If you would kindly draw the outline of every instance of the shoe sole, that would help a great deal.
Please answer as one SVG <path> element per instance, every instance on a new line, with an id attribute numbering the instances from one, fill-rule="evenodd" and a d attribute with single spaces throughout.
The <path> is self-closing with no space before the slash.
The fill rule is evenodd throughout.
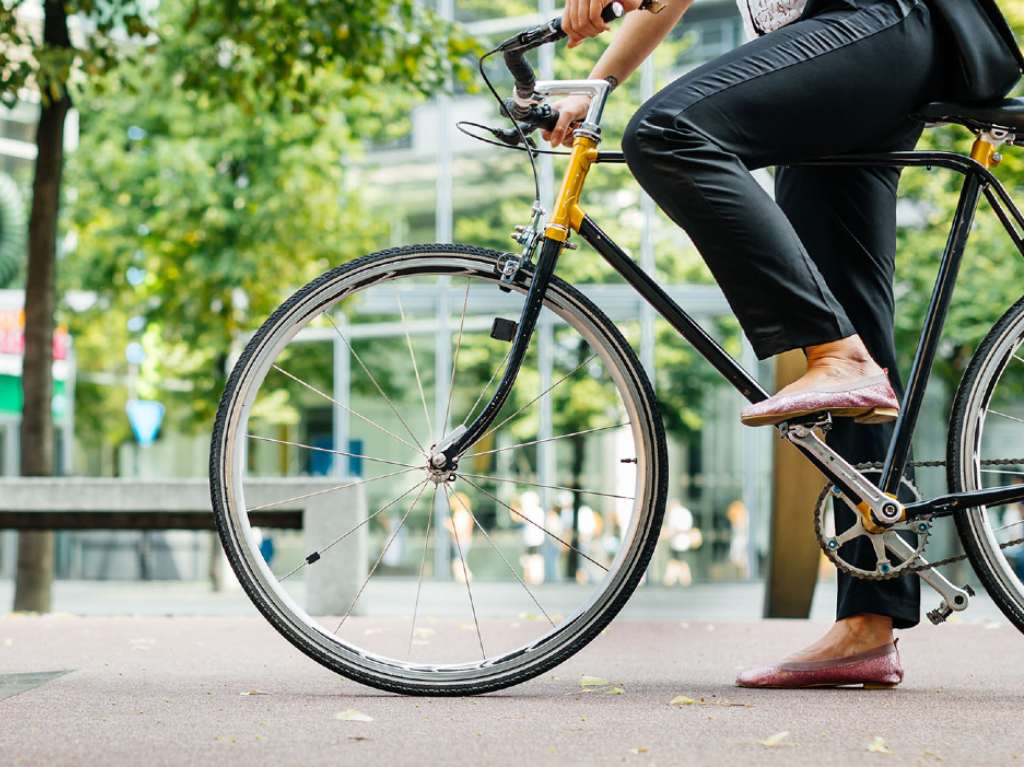
<path id="1" fill-rule="evenodd" d="M 821 412 L 829 412 L 835 417 L 852 417 L 856 423 L 865 424 L 879 424 L 894 421 L 898 416 L 898 409 L 886 407 L 862 407 L 858 408 L 836 408 L 825 411 L 812 409 L 792 411 L 780 414 L 770 414 L 748 417 L 741 417 L 741 421 L 744 425 L 752 426 L 775 425 L 786 421 L 811 415 Z"/>
<path id="2" fill-rule="evenodd" d="M 853 682 L 851 683 L 827 683 L 800 685 L 747 685 L 737 684 L 737 687 L 748 689 L 855 689 L 860 687 L 866 690 L 875 690 L 892 689 L 897 687 L 902 683 L 898 682 L 865 682 L 861 683 Z"/>

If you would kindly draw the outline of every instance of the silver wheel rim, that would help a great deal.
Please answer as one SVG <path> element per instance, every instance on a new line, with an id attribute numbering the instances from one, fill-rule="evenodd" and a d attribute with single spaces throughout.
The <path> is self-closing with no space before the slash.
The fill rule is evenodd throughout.
<path id="1" fill-rule="evenodd" d="M 454 276 L 465 274 L 484 282 L 493 282 L 493 261 L 484 256 L 456 253 L 436 252 L 377 259 L 343 272 L 294 304 L 259 341 L 255 353 L 248 357 L 233 398 L 233 404 L 222 436 L 221 497 L 230 533 L 230 543 L 240 557 L 240 566 L 281 620 L 313 647 L 344 665 L 375 677 L 398 680 L 407 684 L 440 687 L 478 683 L 496 676 L 517 675 L 580 642 L 632 586 L 632 578 L 652 529 L 657 483 L 656 447 L 639 383 L 622 362 L 622 356 L 596 319 L 589 318 L 571 295 L 553 286 L 544 305 L 588 341 L 614 379 L 615 387 L 626 410 L 636 454 L 636 482 L 627 544 L 621 546 L 608 568 L 608 576 L 594 599 L 536 640 L 496 656 L 466 663 L 424 664 L 376 654 L 343 641 L 329 633 L 290 596 L 260 555 L 246 509 L 244 489 L 244 450 L 239 447 L 255 398 L 268 371 L 299 329 L 339 301 L 363 289 L 421 272 Z"/>

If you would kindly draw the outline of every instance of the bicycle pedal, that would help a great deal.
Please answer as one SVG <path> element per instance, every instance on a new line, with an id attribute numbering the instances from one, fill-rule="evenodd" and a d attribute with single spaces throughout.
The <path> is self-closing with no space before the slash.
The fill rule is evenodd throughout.
<path id="1" fill-rule="evenodd" d="M 938 607 L 933 610 L 928 612 L 927 616 L 931 623 L 936 626 L 946 621 L 952 613 L 953 611 L 943 600 Z"/>

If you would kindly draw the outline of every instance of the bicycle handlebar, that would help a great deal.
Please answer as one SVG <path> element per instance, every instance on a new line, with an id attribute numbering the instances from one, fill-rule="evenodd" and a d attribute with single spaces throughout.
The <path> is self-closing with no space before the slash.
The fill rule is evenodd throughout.
<path id="1" fill-rule="evenodd" d="M 560 17 L 552 20 L 545 24 L 528 29 L 508 39 L 497 48 L 502 51 L 506 66 L 515 81 L 515 95 L 524 102 L 532 97 L 536 83 L 535 73 L 531 65 L 524 56 L 527 52 L 543 45 L 559 41 L 567 36 L 561 25 L 562 21 Z M 614 0 L 602 9 L 601 17 L 607 24 L 624 15 L 625 10 L 620 2 Z M 506 105 L 515 119 L 523 119 L 528 116 L 529 108 L 527 104 L 513 100 Z"/>

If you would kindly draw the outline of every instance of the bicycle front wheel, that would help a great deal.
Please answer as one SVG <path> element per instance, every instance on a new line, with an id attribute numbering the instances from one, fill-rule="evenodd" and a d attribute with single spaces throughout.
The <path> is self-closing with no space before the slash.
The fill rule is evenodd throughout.
<path id="1" fill-rule="evenodd" d="M 975 353 L 958 389 L 954 402 L 949 433 L 947 468 L 950 489 L 957 492 L 1024 482 L 1024 349 L 1024 299 L 1021 299 L 994 325 Z M 1017 628 L 1024 632 L 1024 546 L 1013 543 L 1024 536 L 1024 506 L 1017 504 L 1012 506 L 980 507 L 955 515 L 957 528 L 965 550 L 979 579 L 1000 609 Z"/>
<path id="2" fill-rule="evenodd" d="M 653 391 L 629 344 L 612 322 L 579 292 L 557 278 L 550 284 L 532 345 L 510 398 L 488 432 L 460 458 L 456 471 L 440 476 L 427 465 L 430 447 L 475 417 L 486 404 L 508 360 L 510 334 L 532 277 L 526 270 L 510 286 L 499 282 L 498 252 L 462 246 L 434 245 L 387 250 L 334 269 L 298 291 L 256 332 L 233 369 L 218 411 L 211 451 L 211 492 L 221 540 L 237 577 L 257 607 L 292 644 L 329 669 L 376 688 L 412 694 L 472 694 L 508 687 L 552 668 L 591 641 L 624 605 L 645 571 L 658 537 L 665 499 L 667 467 L 663 430 Z M 257 517 L 275 503 L 247 503 L 246 491 L 262 478 L 339 472 L 339 459 L 347 476 L 331 489 L 362 492 L 366 507 L 355 519 L 342 513 L 299 543 L 297 534 L 270 534 L 277 550 L 269 557 Z M 334 558 L 362 558 L 353 582 L 332 585 L 346 595 L 323 616 L 309 609 L 312 572 Z M 343 350 L 348 385 L 340 387 L 331 348 Z M 331 443 L 343 420 L 346 444 Z"/>

